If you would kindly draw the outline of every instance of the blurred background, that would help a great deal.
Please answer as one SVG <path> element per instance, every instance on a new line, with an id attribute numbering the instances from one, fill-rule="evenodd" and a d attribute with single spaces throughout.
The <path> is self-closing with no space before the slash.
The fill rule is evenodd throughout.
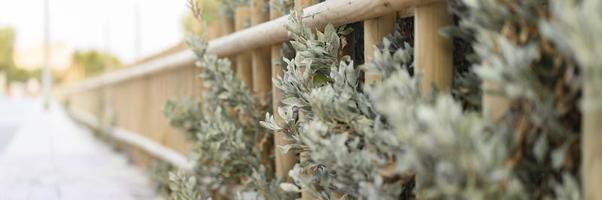
<path id="1" fill-rule="evenodd" d="M 187 0 L 48 0 L 48 8 L 45 10 L 45 0 L 1 0 L 0 5 L 0 96 L 38 96 L 41 91 L 41 76 L 44 63 L 44 47 L 48 45 L 49 53 L 48 63 L 55 85 L 68 84 L 103 72 L 125 67 L 184 48 L 182 41 L 187 34 L 198 33 L 200 29 L 187 10 Z M 215 14 L 219 1 L 209 0 L 203 2 L 206 18 L 212 18 Z M 48 44 L 45 40 L 45 26 L 48 26 Z"/>
<path id="2" fill-rule="evenodd" d="M 110 71 L 126 68 L 185 49 L 183 39 L 190 34 L 199 34 L 201 25 L 197 24 L 189 12 L 187 0 L 0 0 L 0 199 L 156 199 L 155 191 L 141 170 L 130 166 L 128 158 L 114 152 L 106 145 L 98 141 L 89 130 L 71 121 L 59 105 L 49 97 L 52 90 Z M 203 4 L 208 19 L 216 13 L 218 2 L 214 0 L 205 0 Z"/>

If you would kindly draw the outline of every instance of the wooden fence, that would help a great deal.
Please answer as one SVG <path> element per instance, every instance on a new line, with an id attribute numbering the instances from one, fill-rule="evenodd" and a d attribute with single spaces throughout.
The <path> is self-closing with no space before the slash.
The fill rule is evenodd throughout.
<path id="1" fill-rule="evenodd" d="M 100 112 L 101 107 L 106 112 L 114 113 L 117 129 L 112 134 L 118 139 L 136 148 L 133 152 L 136 162 L 144 166 L 152 159 L 162 159 L 182 168 L 188 167 L 183 160 L 185 155 L 190 151 L 190 146 L 183 136 L 170 127 L 163 115 L 162 110 L 164 104 L 169 98 L 200 96 L 202 84 L 198 78 L 198 69 L 193 65 L 195 58 L 191 51 L 186 50 L 162 58 L 85 81 L 70 87 L 63 88 L 61 96 L 68 101 L 76 119 L 97 127 L 99 121 L 95 114 Z M 452 42 L 438 34 L 440 28 L 450 25 L 451 21 L 445 0 L 331 0 L 320 3 L 316 0 L 295 0 L 295 9 L 304 9 L 304 22 L 312 28 L 320 28 L 329 23 L 340 25 L 363 22 L 364 51 L 365 63 L 372 59 L 375 45 L 381 42 L 383 37 L 392 32 L 396 18 L 414 17 L 415 57 L 417 73 L 421 74 L 425 93 L 433 84 L 444 91 L 451 87 L 452 79 Z M 251 7 L 243 7 L 236 9 L 234 18 L 224 17 L 209 27 L 210 39 L 208 51 L 219 56 L 232 58 L 237 76 L 256 93 L 265 94 L 272 91 L 275 108 L 281 98 L 280 92 L 272 86 L 271 78 L 282 75 L 282 67 L 279 63 L 282 55 L 280 44 L 289 39 L 284 25 L 288 23 L 288 16 L 283 16 L 277 9 L 263 10 L 267 0 L 251 0 Z M 505 111 L 504 100 L 493 96 L 484 96 L 484 113 L 495 118 Z M 284 155 L 276 152 L 276 169 L 278 177 L 286 177 L 289 169 L 297 162 L 298 158 L 291 154 Z M 379 82 L 379 77 L 373 74 L 366 74 L 366 82 Z M 275 140 L 276 146 L 284 144 L 283 136 L 277 133 Z M 488 87 L 496 84 L 484 83 Z M 252 27 L 244 27 L 250 23 Z"/>

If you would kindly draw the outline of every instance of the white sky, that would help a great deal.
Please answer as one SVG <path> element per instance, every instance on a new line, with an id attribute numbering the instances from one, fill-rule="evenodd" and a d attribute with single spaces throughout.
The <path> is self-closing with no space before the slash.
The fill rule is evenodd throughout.
<path id="1" fill-rule="evenodd" d="M 50 0 L 51 41 L 68 45 L 75 49 L 98 49 L 103 50 L 108 48 L 112 53 L 117 55 L 123 62 L 128 63 L 135 61 L 135 8 L 138 3 L 141 25 L 141 51 L 142 57 L 155 53 L 174 45 L 183 38 L 183 34 L 180 21 L 183 16 L 187 13 L 186 0 Z M 17 30 L 17 49 L 29 48 L 41 45 L 43 41 L 43 0 L 0 0 L 0 27 L 11 26 Z"/>

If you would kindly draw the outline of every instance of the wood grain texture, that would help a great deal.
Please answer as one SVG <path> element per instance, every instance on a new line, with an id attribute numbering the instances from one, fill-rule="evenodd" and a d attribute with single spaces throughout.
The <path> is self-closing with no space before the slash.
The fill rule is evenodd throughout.
<path id="1" fill-rule="evenodd" d="M 236 61 L 237 67 L 236 74 L 239 79 L 243 81 L 246 87 L 251 89 L 253 88 L 252 69 L 252 56 L 250 52 L 241 52 L 237 57 Z M 235 12 L 235 26 L 237 33 L 247 28 L 250 23 L 251 9 L 248 7 L 238 7 Z"/>
<path id="2" fill-rule="evenodd" d="M 364 54 L 365 62 L 367 63 L 371 62 L 374 58 L 374 54 L 377 45 L 382 43 L 384 37 L 393 32 L 395 26 L 396 18 L 397 18 L 395 13 L 391 14 L 364 21 Z M 365 83 L 370 84 L 380 82 L 381 78 L 377 73 L 367 72 L 365 74 Z"/>
<path id="3" fill-rule="evenodd" d="M 489 117 L 494 120 L 499 120 L 503 117 L 510 107 L 511 101 L 506 97 L 502 96 L 502 88 L 499 83 L 497 83 L 490 81 L 483 81 L 482 85 L 483 95 L 482 97 L 483 115 Z"/>
<path id="4" fill-rule="evenodd" d="M 450 40 L 440 35 L 439 30 L 444 27 L 451 25 L 451 17 L 448 12 L 446 2 L 439 2 L 416 7 L 415 12 L 415 53 L 417 73 L 421 79 L 421 89 L 424 94 L 429 94 L 435 88 L 443 92 L 448 92 L 452 83 L 453 62 L 452 57 L 452 44 Z"/>
<path id="5" fill-rule="evenodd" d="M 270 47 L 261 47 L 252 51 L 252 65 L 253 87 L 253 94 L 258 97 L 261 105 L 267 105 L 269 101 L 269 95 L 272 88 L 271 75 L 271 51 Z M 267 133 L 267 130 L 262 130 L 263 137 L 257 138 L 257 147 L 260 151 L 260 158 L 263 165 L 269 170 L 274 170 L 275 166 L 272 156 L 274 148 L 270 133 Z M 269 20 L 269 2 L 266 0 L 251 0 L 251 16 L 252 26 L 257 25 Z"/>
<path id="6" fill-rule="evenodd" d="M 220 21 L 220 25 L 221 29 L 220 36 L 221 37 L 231 34 L 235 32 L 235 27 L 234 18 L 230 16 L 222 16 L 219 21 Z M 233 72 L 236 73 L 236 57 L 234 56 L 229 56 L 228 59 L 230 60 Z"/>
<path id="7" fill-rule="evenodd" d="M 297 162 L 298 159 L 295 153 L 290 152 L 285 154 L 280 151 L 278 147 L 284 145 L 291 144 L 293 141 L 288 140 L 286 135 L 281 132 L 276 132 L 274 137 L 275 149 L 275 168 L 277 177 L 285 180 L 290 181 L 290 177 L 288 176 L 288 172 L 292 169 Z M 283 61 L 282 44 L 276 44 L 271 47 L 271 52 L 272 78 L 282 77 L 284 72 L 283 71 Z M 272 113 L 276 120 L 283 120 L 278 114 L 278 108 L 282 99 L 282 91 L 274 85 L 272 85 L 272 96 L 273 108 Z M 282 16 L 282 12 L 275 8 L 270 8 L 270 19 L 276 19 Z"/>
<path id="8" fill-rule="evenodd" d="M 271 52 L 270 47 L 261 47 L 252 51 L 252 58 L 253 80 L 253 91 L 259 96 L 261 101 L 265 103 L 268 99 L 267 100 L 266 96 L 271 90 L 271 61 L 270 63 Z M 269 20 L 269 13 L 267 8 L 269 2 L 265 0 L 251 0 L 251 18 L 253 26 L 258 25 L 264 22 Z"/>
<path id="9" fill-rule="evenodd" d="M 306 7 L 310 6 L 319 2 L 318 0 L 295 0 L 294 3 L 294 8 L 295 10 L 299 10 L 304 9 L 304 12 Z M 304 200 L 309 200 L 318 199 L 316 196 L 309 192 L 302 192 L 301 195 L 301 199 Z M 299 160 L 302 162 L 305 160 L 309 159 L 309 157 L 308 153 L 301 153 Z M 322 27 L 317 27 L 320 28 Z"/>
<path id="10" fill-rule="evenodd" d="M 209 40 L 215 39 L 220 37 L 222 29 L 221 26 L 220 21 L 212 21 L 207 27 L 206 33 L 208 41 Z"/>
<path id="11" fill-rule="evenodd" d="M 220 33 L 220 37 L 223 36 L 228 35 L 234 32 L 235 30 L 234 18 L 227 16 L 221 16 L 220 20 L 219 18 L 220 29 L 221 27 Z"/>
<path id="12" fill-rule="evenodd" d="M 313 194 L 309 192 L 303 191 L 305 192 L 301 192 L 301 200 L 310 200 L 321 199 L 319 198 Z M 310 157 L 309 152 L 302 152 L 301 154 L 300 152 L 299 158 L 300 162 L 304 162 L 310 159 Z M 302 188 L 300 189 L 305 190 L 305 188 Z"/>
<path id="13" fill-rule="evenodd" d="M 294 10 L 302 10 L 308 7 L 316 4 L 320 2 L 319 0 L 294 0 Z"/>
<path id="14" fill-rule="evenodd" d="M 582 180 L 584 196 L 586 200 L 602 200 L 602 106 L 600 106 L 600 102 L 602 102 L 602 82 L 597 83 L 586 80 L 584 86 L 584 97 L 583 103 L 584 107 L 583 111 L 582 132 L 583 141 L 582 152 Z"/>

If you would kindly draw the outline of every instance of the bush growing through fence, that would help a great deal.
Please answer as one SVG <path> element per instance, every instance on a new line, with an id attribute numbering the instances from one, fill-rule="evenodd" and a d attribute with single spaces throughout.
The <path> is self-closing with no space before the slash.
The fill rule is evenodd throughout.
<path id="1" fill-rule="evenodd" d="M 340 35 L 348 32 L 328 25 L 323 32 L 314 32 L 303 25 L 299 14 L 292 14 L 289 31 L 296 54 L 294 59 L 288 60 L 284 76 L 273 82 L 284 94 L 278 115 L 284 120 L 278 122 L 269 114 L 261 125 L 270 129 L 286 133 L 294 143 L 277 149 L 296 152 L 308 156 L 290 172 L 295 184 L 283 184 L 281 188 L 293 193 L 306 190 L 321 199 L 331 199 L 331 193 L 345 193 L 348 199 L 491 199 L 550 199 L 554 198 L 577 199 L 581 197 L 577 174 L 580 164 L 580 114 L 577 102 L 581 96 L 580 78 L 582 73 L 571 60 L 574 56 L 583 69 L 595 72 L 590 80 L 598 80 L 602 75 L 594 70 L 597 63 L 586 51 L 600 52 L 580 45 L 589 32 L 601 32 L 596 29 L 560 29 L 578 23 L 571 16 L 599 18 L 572 13 L 548 12 L 547 4 L 574 6 L 546 0 L 517 1 L 452 1 L 452 9 L 461 21 L 454 33 L 470 41 L 475 51 L 474 70 L 477 75 L 459 76 L 473 84 L 479 80 L 498 83 L 500 87 L 496 91 L 484 90 L 484 95 L 497 95 L 508 101 L 510 106 L 498 120 L 481 113 L 480 106 L 466 106 L 468 100 L 459 97 L 461 87 L 457 83 L 452 92 L 455 96 L 442 93 L 420 94 L 419 77 L 412 74 L 414 66 L 411 46 L 393 38 L 385 39 L 383 47 L 375 52 L 375 59 L 360 69 L 380 72 L 384 82 L 373 85 L 364 85 L 359 81 L 360 71 L 348 57 L 340 56 Z M 278 181 L 261 163 L 254 133 L 259 133 L 259 116 L 265 112 L 229 70 L 228 62 L 203 52 L 205 43 L 200 40 L 191 40 L 204 71 L 203 79 L 210 84 L 205 104 L 218 109 L 189 112 L 184 107 L 184 117 L 172 115 L 174 125 L 195 124 L 196 128 L 183 127 L 197 136 L 195 180 L 218 176 L 217 180 L 193 182 L 207 192 L 231 189 L 233 185 L 249 186 L 237 191 L 249 191 L 268 199 L 294 198 L 294 194 L 286 193 L 277 187 Z M 237 156 L 240 160 L 224 160 L 224 154 Z M 237 108 L 234 115 L 228 115 L 227 108 Z M 586 0 L 576 5 L 594 4 Z M 562 30 L 581 30 L 570 33 Z M 191 119 L 186 124 L 178 121 Z M 209 148 L 213 146 L 232 148 Z"/>
<path id="2" fill-rule="evenodd" d="M 260 105 L 240 80 L 236 79 L 231 69 L 230 62 L 226 59 L 221 59 L 216 56 L 205 52 L 207 43 L 201 39 L 192 37 L 188 42 L 199 59 L 198 66 L 204 69 L 200 76 L 207 88 L 202 102 L 186 102 L 182 103 L 170 102 L 165 107 L 166 116 L 170 119 L 171 124 L 185 131 L 193 139 L 194 145 L 191 160 L 194 164 L 193 174 L 188 175 L 196 180 L 197 189 L 203 194 L 208 195 L 203 198 L 214 197 L 232 198 L 236 195 L 251 197 L 260 196 L 271 199 L 278 199 L 289 198 L 294 194 L 284 193 L 278 189 L 278 181 L 275 177 L 270 166 L 263 163 L 259 148 L 263 142 L 271 140 L 271 136 L 262 131 L 259 122 L 261 113 L 265 113 L 269 107 L 265 105 Z M 191 180 L 189 178 L 173 180 Z M 183 197 L 176 195 L 176 199 Z M 177 185 L 183 184 L 173 183 Z"/>

